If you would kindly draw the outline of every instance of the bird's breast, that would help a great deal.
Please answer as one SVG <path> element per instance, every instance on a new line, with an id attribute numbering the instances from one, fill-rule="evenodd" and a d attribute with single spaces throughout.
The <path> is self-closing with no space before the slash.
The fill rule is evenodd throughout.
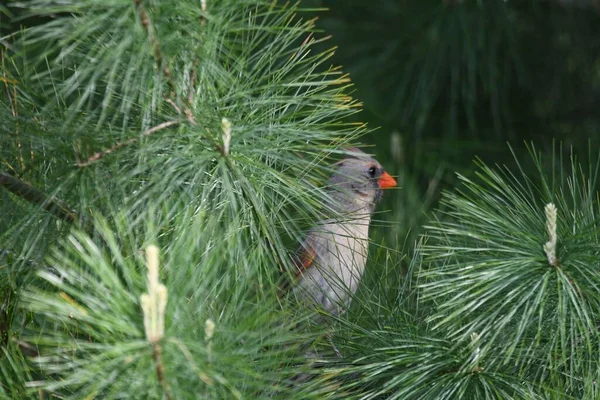
<path id="1" fill-rule="evenodd" d="M 339 222 L 327 221 L 312 229 L 308 237 L 307 244 L 315 251 L 315 258 L 312 266 L 305 271 L 300 281 L 301 290 L 308 294 L 330 312 L 338 312 L 348 306 L 351 294 L 355 293 L 364 270 L 367 258 L 369 240 L 368 239 L 370 218 L 361 218 L 346 222 Z"/>
<path id="2" fill-rule="evenodd" d="M 351 223 L 344 223 L 332 224 L 324 226 L 321 234 L 323 239 L 320 255 L 320 264 L 325 267 L 326 272 L 333 276 L 327 281 L 336 280 L 348 290 L 354 293 L 364 270 L 367 259 L 369 220 L 362 220 Z"/>

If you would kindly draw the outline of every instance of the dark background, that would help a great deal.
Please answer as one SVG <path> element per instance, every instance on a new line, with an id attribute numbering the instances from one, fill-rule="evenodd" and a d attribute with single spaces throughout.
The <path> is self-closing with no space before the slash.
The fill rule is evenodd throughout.
<path id="1" fill-rule="evenodd" d="M 342 65 L 356 85 L 354 95 L 364 103 L 364 110 L 355 117 L 375 129 L 364 142 L 377 145 L 372 150 L 391 173 L 398 176 L 402 189 L 387 200 L 402 233 L 418 233 L 427 213 L 435 208 L 441 192 L 456 184 L 456 173 L 468 175 L 474 172 L 473 159 L 479 158 L 486 163 L 515 165 L 514 157 L 522 161 L 527 158 L 531 146 L 549 158 L 554 149 L 568 158 L 572 148 L 578 154 L 597 153 L 600 101 L 600 2 L 577 0 L 520 1 L 488 0 L 484 1 L 400 0 L 315 0 L 305 2 L 305 6 L 328 9 L 314 12 L 324 35 L 333 35 L 325 45 L 338 47 L 333 63 Z"/>

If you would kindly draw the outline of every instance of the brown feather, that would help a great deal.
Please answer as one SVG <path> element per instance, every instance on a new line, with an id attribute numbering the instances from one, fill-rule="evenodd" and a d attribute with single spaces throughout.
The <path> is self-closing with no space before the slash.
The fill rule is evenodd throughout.
<path id="1" fill-rule="evenodd" d="M 294 262 L 297 269 L 296 276 L 297 277 L 307 270 L 313 263 L 316 256 L 316 252 L 313 248 L 309 247 L 303 248 L 298 251 L 298 253 L 294 259 Z"/>

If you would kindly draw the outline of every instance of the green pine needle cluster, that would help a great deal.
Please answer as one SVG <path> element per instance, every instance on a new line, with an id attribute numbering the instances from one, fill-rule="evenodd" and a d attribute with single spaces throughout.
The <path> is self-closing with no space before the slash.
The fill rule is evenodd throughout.
<path id="1" fill-rule="evenodd" d="M 580 162 L 573 153 L 568 161 L 561 158 L 562 150 L 557 149 L 548 162 L 531 146 L 530 163 L 517 163 L 515 168 L 490 167 L 479 161 L 475 178 L 460 177 L 462 183 L 458 189 L 445 193 L 440 210 L 414 253 L 404 284 L 394 288 L 370 287 L 379 294 L 377 306 L 364 301 L 357 302 L 358 311 L 349 320 L 340 321 L 340 351 L 353 353 L 352 361 L 340 367 L 349 387 L 355 388 L 362 398 L 428 399 L 472 398 L 477 399 L 591 399 L 598 395 L 595 383 L 599 367 L 596 355 L 600 338 L 597 322 L 600 317 L 598 259 L 598 188 L 599 156 L 591 154 Z M 556 206 L 556 259 L 550 259 L 546 251 L 552 229 L 545 207 L 549 202 Z M 524 173 L 536 169 L 540 172 L 534 176 Z"/>
<path id="2" fill-rule="evenodd" d="M 598 156 L 590 156 L 583 165 L 572 156 L 568 167 L 561 159 L 553 159 L 548 171 L 533 179 L 524 174 L 524 169 L 492 168 L 481 165 L 478 182 L 463 177 L 463 189 L 444 198 L 448 210 L 441 214 L 449 219 L 428 227 L 429 241 L 422 251 L 431 266 L 422 270 L 420 276 L 423 301 L 435 303 L 435 311 L 427 318 L 433 330 L 443 330 L 449 339 L 463 341 L 476 332 L 482 340 L 481 352 L 491 370 L 512 370 L 515 375 L 550 388 L 556 380 L 564 382 L 565 392 L 575 398 L 583 398 L 584 387 L 594 380 L 598 370 L 597 360 L 592 356 L 598 349 L 598 332 L 597 321 L 600 305 L 597 288 L 599 280 L 596 252 L 598 235 Z M 554 261 L 545 252 L 545 244 L 550 241 L 551 219 L 544 210 L 549 202 L 557 208 L 555 228 L 557 239 Z M 543 163 L 541 156 L 532 150 L 535 165 L 541 170 Z"/>
<path id="3" fill-rule="evenodd" d="M 341 71 L 326 63 L 333 51 L 315 52 L 312 48 L 318 41 L 312 21 L 296 6 L 267 2 L 181 2 L 175 7 L 162 1 L 105 1 L 36 1 L 15 5 L 44 22 L 3 39 L 3 76 L 9 94 L 1 109 L 8 123 L 1 127 L 3 171 L 40 191 L 42 200 L 3 191 L 3 214 L 10 215 L 2 241 L 4 296 L 8 342 L 17 355 L 3 358 L 3 390 L 25 396 L 49 395 L 61 398 L 198 398 L 315 397 L 322 383 L 311 392 L 289 381 L 301 371 L 311 369 L 302 354 L 322 329 L 311 327 L 308 310 L 296 310 L 280 298 L 278 288 L 290 268 L 290 248 L 296 245 L 303 230 L 324 212 L 321 184 L 330 172 L 327 161 L 366 131 L 364 126 L 346 121 L 358 105 L 347 93 L 348 81 Z M 160 361 L 145 337 L 140 297 L 146 290 L 143 250 L 153 243 L 161 250 L 161 276 L 169 294 Z M 43 206 L 60 207 L 74 217 L 74 225 L 48 214 Z M 206 339 L 206 322 L 215 323 L 211 339 Z M 19 364 L 19 351 L 31 360 L 31 364 Z"/>
<path id="4" fill-rule="evenodd" d="M 405 170 L 398 175 L 402 191 L 388 191 L 385 203 L 374 216 L 369 262 L 361 285 L 348 312 L 335 318 L 299 306 L 280 292 L 293 275 L 290 255 L 308 227 L 329 213 L 322 185 L 336 160 L 368 131 L 364 124 L 352 122 L 361 105 L 351 97 L 350 79 L 332 63 L 333 49 L 328 49 L 307 8 L 265 0 L 186 0 L 175 2 L 152 0 L 37 0 L 14 3 L 0 11 L 14 25 L 27 20 L 31 25 L 0 38 L 0 185 L 0 398 L 113 399 L 279 398 L 284 399 L 589 399 L 597 397 L 600 304 L 598 262 L 598 180 L 600 157 L 591 154 L 582 161 L 558 148 L 549 159 L 531 146 L 531 166 L 515 154 L 516 168 L 478 164 L 475 176 L 460 174 L 458 189 L 445 192 L 436 214 L 428 214 L 447 166 L 440 164 L 425 195 L 418 193 L 419 183 Z M 463 110 L 451 109 L 450 120 L 463 113 L 475 127 L 475 92 L 496 85 L 494 66 L 480 76 L 468 75 L 474 61 L 467 53 L 453 52 L 468 79 L 449 78 L 452 95 L 465 100 Z M 406 86 L 421 85 L 459 42 L 440 48 L 440 28 L 455 29 L 472 9 L 453 10 L 453 21 L 423 34 L 440 58 L 415 72 L 421 52 L 407 68 L 421 77 L 409 82 L 409 74 L 395 76 Z M 424 98 L 398 98 L 402 111 L 415 116 L 418 130 L 426 129 L 415 110 L 432 115 L 434 99 L 446 85 L 438 80 L 425 89 Z M 483 7 L 504 41 L 513 42 L 497 12 L 507 19 L 509 6 L 497 3 Z M 390 172 L 404 163 L 402 144 L 392 136 Z M 497 115 L 498 130 L 504 124 L 501 92 L 489 106 Z M 491 34 L 481 38 L 492 59 L 501 47 Z M 151 267 L 152 246 L 158 247 L 158 271 Z M 519 59 L 510 57 L 508 69 L 516 68 Z M 551 202 L 557 210 L 555 223 L 548 207 Z M 426 234 L 410 230 L 425 223 Z"/>

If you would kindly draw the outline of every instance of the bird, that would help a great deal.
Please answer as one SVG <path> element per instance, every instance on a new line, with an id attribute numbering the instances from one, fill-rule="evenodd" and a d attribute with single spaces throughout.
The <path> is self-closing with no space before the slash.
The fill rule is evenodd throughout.
<path id="1" fill-rule="evenodd" d="M 326 210 L 332 215 L 316 223 L 307 233 L 293 257 L 296 277 L 296 285 L 293 290 L 297 299 L 319 306 L 332 315 L 340 315 L 349 307 L 352 296 L 356 291 L 364 271 L 367 260 L 369 239 L 369 229 L 375 206 L 382 198 L 384 190 L 398 186 L 395 179 L 386 171 L 377 160 L 357 148 L 350 148 L 343 159 L 333 165 L 333 171 L 324 188 L 326 201 Z"/>

